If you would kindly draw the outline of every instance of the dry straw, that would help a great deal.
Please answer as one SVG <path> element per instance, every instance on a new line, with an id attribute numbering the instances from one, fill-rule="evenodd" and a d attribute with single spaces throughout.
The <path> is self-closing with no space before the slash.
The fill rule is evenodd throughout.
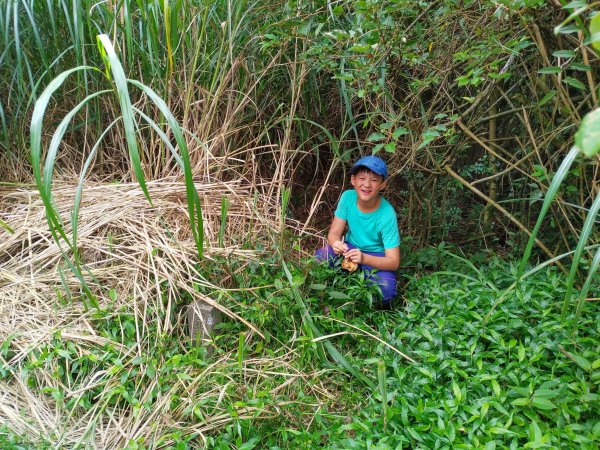
<path id="1" fill-rule="evenodd" d="M 29 441 L 48 439 L 52 446 L 68 448 L 78 447 L 121 448 L 131 439 L 142 438 L 149 442 L 176 430 L 186 435 L 196 432 L 200 437 L 234 420 L 226 406 L 238 392 L 245 392 L 246 384 L 258 386 L 268 377 L 272 393 L 283 394 L 292 384 L 305 383 L 318 399 L 330 395 L 314 374 L 300 373 L 294 366 L 295 353 L 283 345 L 272 359 L 244 359 L 242 373 L 230 369 L 237 364 L 236 354 L 225 353 L 203 370 L 183 367 L 181 381 L 153 399 L 152 408 L 111 405 L 108 400 L 112 391 L 119 388 L 121 375 L 133 369 L 136 357 L 151 355 L 156 345 L 148 329 L 152 324 L 158 335 L 175 334 L 187 339 L 182 323 L 183 311 L 176 317 L 170 316 L 171 304 L 183 295 L 213 304 L 227 315 L 247 324 L 249 341 L 260 336 L 261 331 L 210 297 L 195 290 L 194 284 L 208 287 L 210 291 L 227 293 L 220 280 L 205 280 L 194 264 L 197 255 L 187 217 L 185 184 L 175 178 L 147 183 L 154 204 L 150 206 L 138 184 L 86 184 L 79 214 L 78 243 L 85 274 L 102 308 L 110 311 L 131 313 L 136 319 L 136 344 L 130 348 L 111 342 L 94 328 L 92 319 L 95 309 L 85 309 L 78 293 L 79 281 L 65 266 L 61 252 L 48 230 L 44 206 L 36 189 L 25 187 L 0 187 L 1 218 L 11 229 L 0 228 L 0 338 L 8 350 L 0 362 L 5 367 L 12 367 L 12 373 L 0 382 L 0 421 Z M 243 242 L 263 242 L 266 246 L 273 240 L 272 231 L 279 226 L 278 200 L 261 193 L 262 185 L 247 187 L 238 182 L 195 185 L 201 200 L 205 230 L 205 258 L 226 254 L 239 259 L 258 259 L 260 254 L 242 247 Z M 57 339 L 80 356 L 102 349 L 110 343 L 118 353 L 123 367 L 96 371 L 66 384 L 53 374 L 59 369 L 57 359 L 40 363 L 38 368 L 28 374 L 23 372 L 25 366 L 35 364 L 43 347 Z M 52 199 L 62 217 L 68 217 L 74 200 L 75 186 L 55 179 Z M 264 408 L 241 407 L 237 412 L 240 417 L 271 417 L 282 413 L 276 403 Z M 157 391 L 158 375 L 151 382 L 137 383 L 134 395 L 142 403 Z M 66 407 L 92 390 L 99 393 L 90 408 Z M 223 196 L 228 196 L 227 226 L 221 230 L 221 204 Z M 198 404 L 206 405 L 193 422 L 188 418 Z M 181 398 L 180 406 L 172 410 L 171 398 Z M 64 397 L 56 400 L 52 392 L 60 392 Z M 66 232 L 70 232 L 70 224 L 64 223 Z M 224 246 L 219 248 L 220 233 Z M 273 384 L 274 375 L 281 381 Z"/>

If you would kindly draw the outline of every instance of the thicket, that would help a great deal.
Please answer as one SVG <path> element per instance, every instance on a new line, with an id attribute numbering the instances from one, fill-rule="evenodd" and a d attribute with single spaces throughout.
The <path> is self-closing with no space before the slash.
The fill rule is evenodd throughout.
<path id="1" fill-rule="evenodd" d="M 85 64 L 103 67 L 95 35 L 107 32 L 120 54 L 126 75 L 152 87 L 163 99 L 189 134 L 188 143 L 196 176 L 210 179 L 262 178 L 291 184 L 296 215 L 321 222 L 330 212 L 320 201 L 331 207 L 343 182 L 344 167 L 361 153 L 385 153 L 392 167 L 393 181 L 387 194 L 400 207 L 403 230 L 421 245 L 449 237 L 459 243 L 483 236 L 491 249 L 520 247 L 523 234 L 516 222 L 531 230 L 551 178 L 569 147 L 583 115 L 597 106 L 596 60 L 584 14 L 554 35 L 553 28 L 586 2 L 573 2 L 561 8 L 557 2 L 529 1 L 462 1 L 412 2 L 384 0 L 324 2 L 247 2 L 51 2 L 3 2 L 2 103 L 0 107 L 4 177 L 23 180 L 29 175 L 27 117 L 41 91 L 60 71 Z M 549 238 L 545 252 L 553 256 L 572 249 L 596 188 L 597 159 L 579 159 L 571 170 L 544 231 Z M 65 138 L 56 166 L 78 174 L 82 159 L 119 112 L 118 98 L 105 95 L 86 106 Z M 91 169 L 94 176 L 122 177 L 131 173 L 120 127 L 110 129 Z M 154 131 L 140 124 L 142 166 L 146 177 L 157 178 L 177 171 L 174 161 Z M 60 117 L 87 94 L 107 87 L 107 79 L 91 72 L 69 81 L 52 105 L 53 117 Z M 147 114 L 160 124 L 160 111 L 149 106 L 143 96 L 132 92 L 133 102 L 148 108 Z"/>
<path id="2" fill-rule="evenodd" d="M 313 1 L 49 1 L 1 0 L 0 5 L 0 165 L 2 202 L 0 256 L 0 302 L 2 413 L 10 425 L 0 428 L 0 444 L 6 447 L 53 446 L 268 448 L 480 448 L 597 447 L 599 437 L 597 273 L 600 260 L 597 226 L 598 188 L 597 123 L 581 119 L 598 106 L 597 19 L 585 1 L 365 0 Z M 385 195 L 398 209 L 403 238 L 405 305 L 388 316 L 370 309 L 378 293 L 359 277 L 340 275 L 302 260 L 327 225 L 351 163 L 359 154 L 384 155 L 392 173 Z M 185 337 L 184 308 L 196 299 L 216 305 L 229 315 L 215 339 L 216 356 L 190 347 Z M 458 244 L 471 258 L 462 260 L 436 249 L 443 240 Z M 518 268 L 494 257 L 522 258 Z M 31 321 L 17 322 L 30 311 Z"/>

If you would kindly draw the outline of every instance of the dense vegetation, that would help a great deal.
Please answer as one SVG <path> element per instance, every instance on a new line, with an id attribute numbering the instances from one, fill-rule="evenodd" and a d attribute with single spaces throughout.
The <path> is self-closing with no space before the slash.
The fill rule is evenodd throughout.
<path id="1" fill-rule="evenodd" d="M 599 209 L 598 64 L 600 17 L 586 1 L 499 0 L 177 1 L 0 0 L 0 391 L 0 448 L 373 448 L 597 448 L 600 441 Z M 387 158 L 392 176 L 384 194 L 398 210 L 402 233 L 401 296 L 392 312 L 377 311 L 379 293 L 360 277 L 320 266 L 310 259 L 346 181 L 347 167 L 357 156 L 374 153 Z M 210 348 L 189 345 L 186 310 L 194 300 L 213 305 L 224 312 Z"/>

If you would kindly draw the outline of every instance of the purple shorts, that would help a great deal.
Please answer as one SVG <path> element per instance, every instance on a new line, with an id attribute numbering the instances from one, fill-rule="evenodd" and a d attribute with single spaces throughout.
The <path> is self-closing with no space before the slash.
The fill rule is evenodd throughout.
<path id="1" fill-rule="evenodd" d="M 395 271 L 379 270 L 365 264 L 360 264 L 359 269 L 364 273 L 366 278 L 379 286 L 383 295 L 382 305 L 389 304 L 397 294 L 396 285 L 396 275 Z M 318 261 L 328 261 L 330 267 L 333 267 L 335 262 L 340 256 L 335 254 L 333 249 L 329 244 L 315 251 L 315 256 Z M 385 256 L 385 252 L 361 252 L 368 255 L 380 257 Z M 348 242 L 346 243 L 350 249 L 357 248 Z"/>

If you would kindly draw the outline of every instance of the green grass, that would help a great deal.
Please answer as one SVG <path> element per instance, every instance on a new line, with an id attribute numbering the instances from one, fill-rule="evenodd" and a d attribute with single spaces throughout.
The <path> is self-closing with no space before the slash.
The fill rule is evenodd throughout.
<path id="1" fill-rule="evenodd" d="M 483 319 L 503 289 L 516 280 L 516 267 L 494 259 L 474 270 L 460 259 L 434 255 L 443 272 L 408 276 L 403 296 L 408 305 L 387 313 L 375 310 L 367 299 L 377 302 L 377 292 L 356 274 L 348 275 L 310 263 L 282 265 L 277 257 L 259 262 L 244 262 L 229 258 L 203 262 L 201 270 L 209 276 L 228 280 L 229 291 L 220 291 L 223 304 L 246 318 L 264 334 L 264 339 L 249 331 L 241 322 L 225 319 L 218 327 L 213 356 L 188 346 L 183 325 L 171 336 L 158 335 L 152 322 L 142 336 L 145 352 L 132 359 L 126 350 L 139 344 L 135 313 L 127 309 L 93 313 L 90 323 L 105 344 L 82 347 L 65 339 L 58 333 L 17 365 L 3 365 L 2 380 L 21 374 L 28 388 L 54 399 L 64 411 L 74 415 L 92 411 L 152 411 L 155 407 L 179 420 L 154 437 L 129 441 L 129 448 L 195 448 L 205 442 L 208 448 L 379 448 L 596 448 L 600 440 L 600 402 L 598 392 L 600 380 L 600 318 L 597 302 L 586 302 L 575 342 L 571 334 L 571 322 L 560 319 L 560 309 L 566 286 L 565 276 L 551 267 L 529 276 L 491 315 L 485 325 Z M 209 424 L 213 416 L 223 413 L 227 420 L 200 436 L 185 424 Z M 58 387 L 64 385 L 74 392 L 97 374 L 104 374 L 95 388 L 86 390 L 84 395 L 73 396 Z M 157 319 L 176 317 L 187 302 L 184 297 Z M 15 435 L 6 429 L 0 438 L 19 449 Z M 59 383 L 54 387 L 45 385 L 43 373 L 53 373 Z M 353 369 L 341 365 L 325 344 L 338 351 Z M 10 341 L 2 347 L 3 362 L 11 359 Z M 302 325 L 308 316 L 321 335 Z M 223 386 L 221 395 L 209 394 L 215 386 Z M 205 287 L 197 286 L 202 293 L 218 295 Z M 289 385 L 290 373 L 300 376 Z M 323 315 L 323 305 L 330 306 L 330 313 Z M 162 401 L 168 393 L 170 400 L 166 406 Z M 395 350 L 415 360 L 413 364 Z"/>

